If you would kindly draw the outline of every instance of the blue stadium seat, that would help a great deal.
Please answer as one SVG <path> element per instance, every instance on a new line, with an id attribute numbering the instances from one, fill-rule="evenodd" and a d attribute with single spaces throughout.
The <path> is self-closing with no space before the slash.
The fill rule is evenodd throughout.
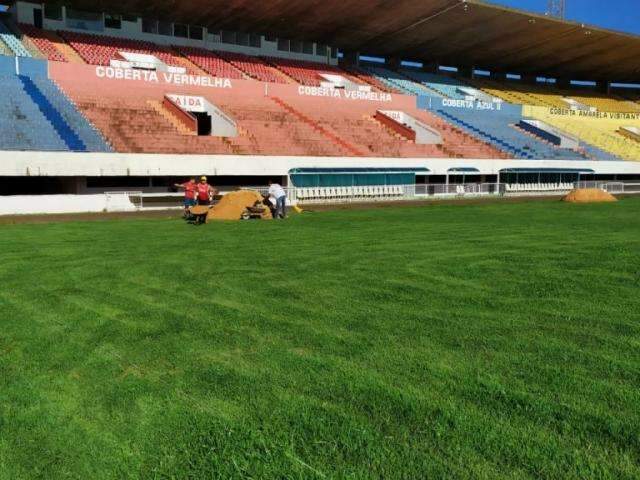
<path id="1" fill-rule="evenodd" d="M 532 136 L 526 135 L 515 127 L 520 121 L 522 117 L 515 108 L 507 108 L 498 112 L 494 111 L 488 112 L 471 109 L 439 106 L 435 109 L 435 113 L 464 131 L 488 143 L 515 158 L 528 159 L 584 160 L 587 156 L 577 151 L 555 147 Z"/>
<path id="2" fill-rule="evenodd" d="M 20 75 L 19 78 L 23 85 L 24 90 L 27 94 L 38 107 L 66 145 L 68 150 L 75 151 L 86 151 L 87 149 L 84 143 L 66 122 L 62 116 L 55 108 L 44 94 L 39 89 L 30 77 Z"/>
<path id="3" fill-rule="evenodd" d="M 76 108 L 63 92 L 59 89 L 55 83 L 46 78 L 38 77 L 32 77 L 31 81 L 48 101 L 53 108 L 59 113 L 65 123 L 78 138 L 88 151 L 97 152 L 108 152 L 112 151 L 101 135 L 97 131 Z"/>
<path id="4" fill-rule="evenodd" d="M 438 95 L 438 92 L 430 91 L 400 73 L 378 66 L 367 65 L 362 67 L 372 74 L 380 81 L 387 86 L 399 90 L 405 94 L 418 96 L 430 94 L 433 95 Z"/>
<path id="5" fill-rule="evenodd" d="M 74 106 L 51 81 L 43 77 L 30 78 L 25 76 L 11 75 L 0 75 L 0 83 L 2 90 L 0 97 L 0 109 L 3 113 L 0 117 L 0 150 L 74 151 L 94 151 L 103 152 L 110 151 L 109 147 Z"/>
<path id="6" fill-rule="evenodd" d="M 67 146 L 43 113 L 26 92 L 22 80 L 16 75 L 0 77 L 3 93 L 0 97 L 0 109 L 3 113 L 0 117 L 0 150 L 27 150 L 60 151 L 68 150 Z"/>
<path id="7" fill-rule="evenodd" d="M 423 85 L 436 92 L 441 96 L 453 99 L 464 99 L 465 95 L 457 90 L 460 87 L 469 87 L 469 86 L 454 78 L 442 75 L 424 72 L 413 69 L 405 69 L 400 72 L 407 77 Z"/>

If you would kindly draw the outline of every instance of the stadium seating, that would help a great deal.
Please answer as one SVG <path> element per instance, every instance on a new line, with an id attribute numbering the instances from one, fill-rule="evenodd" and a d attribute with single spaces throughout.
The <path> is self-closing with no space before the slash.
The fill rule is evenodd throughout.
<path id="1" fill-rule="evenodd" d="M 374 75 L 377 80 L 387 87 L 408 95 L 427 95 L 442 96 L 435 92 L 430 90 L 406 77 L 399 72 L 395 72 L 381 66 L 368 65 L 362 68 L 365 68 L 369 72 Z"/>
<path id="2" fill-rule="evenodd" d="M 55 108 L 30 77 L 24 76 L 19 76 L 25 91 L 39 108 L 64 142 L 69 150 L 74 151 L 86 151 L 87 149 L 84 143 L 77 134 L 66 122 L 58 110 Z"/>
<path id="3" fill-rule="evenodd" d="M 25 45 L 31 43 L 38 49 L 40 56 L 49 60 L 55 61 L 79 63 L 86 63 L 71 46 L 55 32 L 50 30 L 39 29 L 30 24 L 20 24 L 20 29 L 23 33 L 23 38 Z"/>
<path id="4" fill-rule="evenodd" d="M 175 66 L 182 66 L 182 62 L 175 56 L 169 47 L 157 45 L 150 42 L 135 40 L 118 38 L 107 36 L 81 33 L 66 31 L 60 31 L 59 34 L 77 53 L 87 64 L 109 66 L 112 59 L 121 59 L 119 53 L 122 51 L 152 55 L 156 57 L 168 65 Z"/>
<path id="5" fill-rule="evenodd" d="M 285 96 L 280 99 L 278 91 L 265 96 L 263 89 L 249 81 L 234 83 L 233 90 L 175 86 L 140 82 L 124 82 L 71 73 L 55 79 L 85 115 L 103 134 L 116 151 L 146 153 L 225 153 L 265 155 L 416 157 L 445 157 L 500 158 L 504 156 L 500 151 L 449 125 L 440 118 L 416 108 L 407 109 L 413 102 L 400 99 L 401 105 L 365 101 L 339 100 L 299 95 L 297 89 L 278 85 Z M 180 124 L 163 109 L 161 103 L 166 93 L 181 93 L 204 96 L 234 119 L 238 126 L 239 136 L 226 138 L 198 137 L 180 128 Z M 383 106 L 387 108 L 401 108 L 440 132 L 444 141 L 442 145 L 417 145 L 400 136 L 374 119 L 376 111 Z M 72 72 L 81 67 L 60 65 L 54 71 L 65 71 L 72 67 Z"/>
<path id="6" fill-rule="evenodd" d="M 532 118 L 538 119 L 577 137 L 598 149 L 597 158 L 604 160 L 612 160 L 620 158 L 628 160 L 640 160 L 640 143 L 621 135 L 618 131 L 621 126 L 633 126 L 640 127 L 640 120 L 624 120 L 552 115 L 545 109 L 530 107 L 524 107 L 524 113 Z"/>
<path id="7" fill-rule="evenodd" d="M 325 187 L 297 188 L 295 191 L 296 198 L 299 202 L 308 203 L 332 201 L 349 201 L 358 200 L 362 201 L 381 200 L 402 200 L 407 194 L 403 185 L 376 185 L 374 186 L 332 187 Z"/>
<path id="8" fill-rule="evenodd" d="M 358 66 L 346 65 L 341 65 L 342 70 L 361 82 L 358 83 L 369 85 L 382 92 L 389 93 L 401 93 L 401 91 L 395 88 L 386 85 L 366 70 Z"/>
<path id="9" fill-rule="evenodd" d="M 31 25 L 25 24 L 20 24 L 20 28 L 25 35 L 39 50 L 46 59 L 56 61 L 67 62 L 68 60 L 60 50 L 56 46 L 53 42 L 52 39 L 56 37 L 55 33 L 45 30 L 38 29 Z"/>
<path id="10" fill-rule="evenodd" d="M 251 78 L 261 81 L 275 83 L 289 83 L 288 78 L 276 69 L 272 67 L 258 57 L 251 57 L 246 55 L 235 53 L 219 51 L 215 53 L 221 58 L 228 62 Z"/>
<path id="11" fill-rule="evenodd" d="M 31 77 L 30 80 L 43 96 L 49 103 L 51 108 L 60 115 L 60 119 L 63 123 L 62 127 L 64 130 L 64 125 L 68 126 L 71 136 L 75 135 L 80 143 L 83 145 L 85 150 L 95 152 L 107 152 L 112 150 L 102 137 L 89 123 L 58 87 L 51 81 L 46 78 L 38 77 Z"/>
<path id="12" fill-rule="evenodd" d="M 4 42 L 7 47 L 12 51 L 14 55 L 24 57 L 30 57 L 32 56 L 25 47 L 22 43 L 20 39 L 0 20 L 0 42 Z"/>
<path id="13" fill-rule="evenodd" d="M 380 157 L 446 157 L 497 158 L 501 157 L 501 152 L 464 134 L 425 112 L 414 109 L 404 111 L 437 130 L 443 137 L 443 145 L 420 145 L 407 140 L 374 119 L 377 107 L 366 102 L 354 102 L 328 101 L 324 98 L 299 96 L 286 99 L 289 105 L 318 125 L 357 149 L 361 155 Z"/>
<path id="14" fill-rule="evenodd" d="M 499 82 L 488 78 L 461 80 L 406 67 L 394 71 L 377 64 L 335 66 L 303 61 L 268 57 L 262 58 L 192 47 L 162 46 L 149 42 L 67 31 L 52 32 L 21 24 L 23 43 L 8 25 L 0 24 L 0 33 L 6 52 L 21 56 L 31 56 L 26 45 L 54 61 L 107 65 L 124 51 L 154 55 L 168 65 L 183 66 L 191 73 L 242 80 L 254 80 L 282 85 L 295 83 L 308 86 L 320 86 L 323 73 L 339 74 L 356 83 L 370 86 L 377 90 L 436 99 L 465 99 L 459 87 L 470 86 L 511 103 L 543 108 L 530 117 L 542 120 L 580 139 L 583 143 L 575 150 L 558 147 L 516 126 L 523 117 L 514 105 L 492 112 L 441 106 L 430 111 L 402 106 L 402 110 L 437 130 L 443 138 L 442 145 L 418 145 L 374 119 L 379 104 L 375 102 L 342 102 L 300 95 L 245 95 L 237 90 L 230 95 L 213 89 L 203 93 L 237 121 L 240 135 L 234 138 L 200 137 L 190 135 L 162 105 L 163 94 L 177 92 L 173 87 L 142 84 L 126 90 L 116 82 L 109 83 L 109 92 L 105 94 L 104 87 L 86 79 L 61 85 L 85 116 L 76 107 L 54 84 L 41 76 L 45 74 L 38 61 L 23 58 L 25 77 L 19 77 L 21 95 L 37 106 L 36 123 L 43 116 L 56 135 L 43 137 L 46 149 L 109 151 L 109 142 L 117 152 L 218 153 L 337 156 L 503 158 L 543 159 L 636 159 L 640 157 L 640 144 L 616 131 L 624 124 L 635 126 L 638 122 L 603 121 L 593 118 L 555 117 L 548 113 L 549 107 L 569 108 L 568 99 L 609 112 L 640 112 L 640 104 L 629 99 L 582 89 L 564 90 L 547 85 L 531 85 L 516 81 Z M 31 110 L 21 103 L 18 108 L 30 114 Z M 95 130 L 87 120 L 93 121 L 99 131 Z M 34 143 L 29 139 L 26 148 Z"/>
<path id="15" fill-rule="evenodd" d="M 525 183 L 507 184 L 505 187 L 506 192 L 511 193 L 519 193 L 542 192 L 540 193 L 549 192 L 566 192 L 571 190 L 574 188 L 574 184 L 565 182 L 560 183 L 554 182 L 556 183 Z"/>
<path id="16" fill-rule="evenodd" d="M 270 57 L 264 59 L 270 64 L 301 85 L 312 86 L 319 86 L 323 80 L 319 75 L 323 73 L 338 74 L 356 83 L 362 83 L 356 78 L 352 77 L 345 71 L 336 66 L 311 62 Z"/>
<path id="17" fill-rule="evenodd" d="M 399 72 L 405 76 L 427 88 L 437 95 L 448 98 L 455 99 L 463 99 L 467 96 L 458 91 L 458 87 L 469 87 L 469 85 L 451 77 L 424 72 L 414 69 L 403 69 Z"/>
<path id="18" fill-rule="evenodd" d="M 515 128 L 523 117 L 512 109 L 506 109 L 500 112 L 493 112 L 489 113 L 472 109 L 447 107 L 442 106 L 437 109 L 437 113 L 447 120 L 467 132 L 486 141 L 514 158 L 534 159 L 582 160 L 588 157 L 585 153 L 556 147 L 532 135 L 526 133 Z"/>
<path id="19" fill-rule="evenodd" d="M 574 100 L 588 107 L 593 107 L 600 111 L 613 112 L 640 112 L 640 105 L 635 104 L 627 99 L 614 95 L 606 96 L 593 91 L 574 89 L 559 89 L 551 85 L 544 85 L 528 84 L 513 80 L 502 82 L 489 79 L 469 79 L 469 83 L 491 95 L 515 104 L 563 108 L 570 108 L 569 100 Z"/>
<path id="20" fill-rule="evenodd" d="M 183 55 L 191 62 L 196 65 L 210 75 L 217 77 L 235 79 L 240 79 L 244 78 L 243 73 L 237 68 L 216 54 L 209 50 L 193 47 L 175 47 L 177 51 Z"/>
<path id="21" fill-rule="evenodd" d="M 54 126 L 28 93 L 22 78 L 14 75 L 0 77 L 3 93 L 0 97 L 0 109 L 3 113 L 0 117 L 0 150 L 26 150 L 59 151 L 69 150 L 68 146 L 59 134 Z"/>
<path id="22" fill-rule="evenodd" d="M 573 92 L 565 91 L 565 95 L 568 97 L 586 105 L 593 107 L 600 111 L 609 112 L 640 112 L 640 105 L 622 98 L 613 95 L 608 97 L 594 92 L 582 91 Z"/>
<path id="23" fill-rule="evenodd" d="M 468 81 L 473 86 L 481 90 L 494 97 L 500 98 L 510 103 L 563 108 L 567 108 L 568 104 L 563 99 L 563 97 L 549 86 L 539 85 L 531 85 L 514 81 L 498 82 L 494 80 L 481 78 L 477 78 Z"/>
<path id="24" fill-rule="evenodd" d="M 232 154 L 346 156 L 349 152 L 328 140 L 326 136 L 279 105 L 271 98 L 260 95 L 229 95 L 227 91 L 202 88 L 180 89 L 157 85 L 131 84 L 116 81 L 74 78 L 67 78 L 60 83 L 66 94 L 70 96 L 82 111 L 101 131 L 117 151 L 141 153 L 209 153 Z M 173 122 L 157 109 L 165 94 L 178 91 L 206 96 L 238 123 L 239 137 L 220 138 L 211 136 L 201 137 L 181 133 Z"/>
<path id="25" fill-rule="evenodd" d="M 11 56 L 9 55 L 14 55 L 13 53 L 4 42 L 0 39 L 0 55 Z"/>

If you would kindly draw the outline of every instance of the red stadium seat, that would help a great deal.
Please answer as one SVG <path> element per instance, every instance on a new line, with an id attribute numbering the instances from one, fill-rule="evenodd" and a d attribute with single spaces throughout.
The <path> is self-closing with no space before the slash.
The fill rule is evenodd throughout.
<path id="1" fill-rule="evenodd" d="M 250 77 L 260 81 L 275 83 L 287 83 L 284 76 L 274 68 L 258 57 L 251 57 L 243 54 L 219 51 L 215 53 L 221 58 L 230 63 Z"/>
<path id="2" fill-rule="evenodd" d="M 51 40 L 51 38 L 55 33 L 44 30 L 42 30 L 28 24 L 20 24 L 19 28 L 35 46 L 39 49 L 43 56 L 49 60 L 54 61 L 67 62 L 68 60 L 54 44 Z"/>
<path id="3" fill-rule="evenodd" d="M 60 36 L 65 39 L 84 61 L 90 64 L 108 66 L 112 60 L 121 58 L 119 54 L 122 51 L 151 55 L 156 57 L 168 65 L 173 66 L 183 66 L 183 64 L 174 54 L 169 47 L 159 45 L 149 42 L 137 40 L 116 38 L 107 36 L 81 33 L 66 31 L 59 31 Z"/>
<path id="4" fill-rule="evenodd" d="M 216 77 L 235 79 L 240 79 L 244 78 L 242 72 L 237 68 L 211 51 L 199 48 L 191 47 L 185 47 L 178 46 L 173 47 L 190 61 L 209 74 Z"/>

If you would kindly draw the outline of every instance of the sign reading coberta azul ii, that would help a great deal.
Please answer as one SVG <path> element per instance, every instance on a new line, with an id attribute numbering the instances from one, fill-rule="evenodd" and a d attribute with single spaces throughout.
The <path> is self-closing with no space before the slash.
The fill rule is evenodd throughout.
<path id="1" fill-rule="evenodd" d="M 392 94 L 384 93 L 362 91 L 308 86 L 298 86 L 298 95 L 321 97 L 342 98 L 352 100 L 362 100 L 384 102 L 392 102 Z"/>
<path id="2" fill-rule="evenodd" d="M 498 111 L 502 110 L 502 102 L 496 102 L 476 101 L 472 100 L 452 99 L 442 99 L 442 106 L 447 107 L 462 108 L 478 110 L 493 110 Z"/>
<path id="3" fill-rule="evenodd" d="M 127 69 L 114 67 L 96 66 L 96 76 L 102 78 L 139 81 L 151 83 L 162 83 L 174 85 L 195 86 L 217 88 L 232 88 L 232 83 L 230 79 L 204 76 L 197 76 L 164 72 L 158 72 L 150 70 L 145 70 Z"/>

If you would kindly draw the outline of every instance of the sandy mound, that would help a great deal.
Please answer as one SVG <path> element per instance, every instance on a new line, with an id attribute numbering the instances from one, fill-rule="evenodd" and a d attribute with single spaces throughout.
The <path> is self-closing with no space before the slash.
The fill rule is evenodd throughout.
<path id="1" fill-rule="evenodd" d="M 235 192 L 229 193 L 223 196 L 217 205 L 210 210 L 207 217 L 207 222 L 215 220 L 240 220 L 244 211 L 248 207 L 252 207 L 257 202 L 262 202 L 263 198 L 257 191 L 242 190 Z M 272 219 L 269 209 L 266 209 L 262 219 Z"/>
<path id="2" fill-rule="evenodd" d="M 209 206 L 194 206 L 190 208 L 190 210 L 191 214 L 196 215 L 204 215 L 208 213 L 210 208 Z"/>
<path id="3" fill-rule="evenodd" d="M 563 201 L 573 203 L 588 203 L 611 202 L 616 202 L 617 200 L 614 196 L 600 189 L 575 189 L 562 199 Z"/>

